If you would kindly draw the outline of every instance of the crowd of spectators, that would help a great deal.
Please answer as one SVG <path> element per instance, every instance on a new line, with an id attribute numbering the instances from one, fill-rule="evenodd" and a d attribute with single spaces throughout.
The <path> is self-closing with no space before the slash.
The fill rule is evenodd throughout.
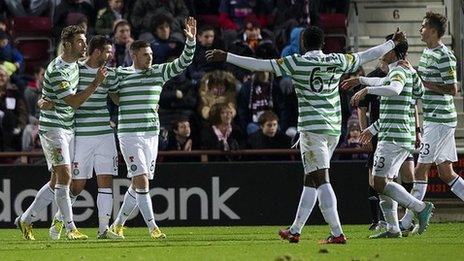
<path id="1" fill-rule="evenodd" d="M 342 0 L 141 0 L 0 0 L 0 56 L 0 151 L 23 151 L 40 150 L 40 142 L 37 137 L 39 111 L 36 105 L 40 95 L 46 61 L 29 72 L 24 72 L 24 57 L 15 47 L 14 40 L 9 34 L 9 20 L 16 16 L 49 16 L 52 21 L 51 36 L 57 51 L 54 56 L 60 54 L 59 34 L 64 26 L 78 24 L 86 28 L 88 39 L 97 34 L 109 36 L 114 43 L 114 56 L 108 67 L 128 66 L 132 64 L 129 49 L 132 42 L 139 39 L 149 41 L 154 54 L 153 63 L 166 63 L 179 56 L 184 46 L 183 22 L 186 17 L 193 16 L 198 20 L 197 45 L 193 62 L 183 73 L 166 83 L 161 94 L 159 109 L 161 129 L 159 148 L 163 150 L 173 150 L 218 149 L 222 150 L 290 148 L 295 139 L 298 113 L 296 96 L 291 79 L 278 77 L 266 72 L 250 72 L 228 64 L 206 62 L 205 51 L 215 48 L 225 49 L 238 54 L 267 59 L 276 58 L 300 52 L 299 39 L 300 32 L 308 25 L 318 25 L 320 13 L 346 13 L 348 1 Z M 345 135 L 340 142 L 341 146 L 354 147 L 360 130 L 348 125 L 355 115 L 348 106 L 344 112 Z M 108 100 L 111 127 L 117 126 L 117 106 Z M 342 92 L 341 96 L 350 95 Z"/>

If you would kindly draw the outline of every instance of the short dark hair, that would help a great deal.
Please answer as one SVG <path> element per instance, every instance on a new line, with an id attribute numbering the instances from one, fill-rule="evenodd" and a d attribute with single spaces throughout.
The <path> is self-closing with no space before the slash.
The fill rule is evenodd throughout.
<path id="1" fill-rule="evenodd" d="M 112 41 L 108 38 L 105 36 L 99 35 L 93 36 L 89 43 L 88 48 L 88 54 L 90 55 L 97 49 L 102 50 L 100 51 L 104 50 L 105 46 L 108 45 L 112 45 Z"/>
<path id="2" fill-rule="evenodd" d="M 177 130 L 179 126 L 180 123 L 185 122 L 189 122 L 189 119 L 184 117 L 180 117 L 180 118 L 175 119 L 171 122 L 171 126 L 172 130 Z"/>
<path id="3" fill-rule="evenodd" d="M 150 47 L 150 46 L 149 42 L 148 42 L 144 40 L 138 40 L 136 41 L 135 41 L 131 44 L 130 49 L 131 51 L 135 51 L 140 49 L 143 48 Z"/>
<path id="4" fill-rule="evenodd" d="M 435 29 L 436 29 L 439 38 L 441 38 L 444 34 L 446 30 L 447 26 L 447 18 L 441 14 L 432 12 L 427 12 L 425 17 L 423 18 L 428 20 L 427 21 L 426 24 L 431 27 Z"/>
<path id="5" fill-rule="evenodd" d="M 32 71 L 33 75 L 36 74 L 40 73 L 41 70 L 45 70 L 45 67 L 42 65 L 34 65 L 34 68 L 33 66 Z"/>
<path id="6" fill-rule="evenodd" d="M 226 103 L 215 103 L 211 108 L 209 112 L 209 122 L 213 125 L 217 125 L 221 123 L 222 122 L 221 117 L 221 111 L 225 109 L 233 109 Z"/>
<path id="7" fill-rule="evenodd" d="M 265 111 L 259 116 L 258 121 L 260 125 L 261 126 L 265 125 L 266 122 L 273 121 L 278 121 L 279 119 L 277 115 L 271 111 L 270 110 L 266 110 L 268 111 Z"/>
<path id="8" fill-rule="evenodd" d="M 197 34 L 200 35 L 202 35 L 204 32 L 209 31 L 215 31 L 215 28 L 212 26 L 208 24 L 201 26 L 198 30 Z"/>
<path id="9" fill-rule="evenodd" d="M 307 51 L 308 50 L 313 50 L 322 49 L 322 48 L 324 44 L 324 34 L 323 30 L 319 27 L 315 26 L 310 26 L 304 30 L 302 35 L 303 39 L 303 44 Z"/>
<path id="10" fill-rule="evenodd" d="M 72 42 L 72 41 L 75 36 L 75 35 L 82 34 L 86 34 L 85 30 L 81 26 L 75 25 L 71 25 L 64 28 L 61 33 L 61 37 L 60 38 L 62 42 Z"/>
<path id="11" fill-rule="evenodd" d="M 408 49 L 408 44 L 407 40 L 406 40 L 397 44 L 394 49 L 393 49 L 398 59 L 404 59 L 406 56 Z M 391 34 L 385 37 L 385 38 L 387 41 L 393 39 L 394 34 Z"/>
<path id="12" fill-rule="evenodd" d="M 151 26 L 152 30 L 154 30 L 158 27 L 166 23 L 171 27 L 174 20 L 172 16 L 167 14 L 159 14 L 152 19 Z"/>

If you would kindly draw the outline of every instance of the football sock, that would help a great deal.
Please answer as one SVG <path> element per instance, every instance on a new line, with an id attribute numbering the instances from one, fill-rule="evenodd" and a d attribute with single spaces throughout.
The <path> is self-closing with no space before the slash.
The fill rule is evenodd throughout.
<path id="1" fill-rule="evenodd" d="M 300 199 L 295 219 L 291 227 L 290 228 L 290 232 L 295 235 L 296 233 L 301 234 L 302 229 L 311 213 L 317 199 L 316 190 L 314 187 L 310 187 L 304 186 Z"/>
<path id="2" fill-rule="evenodd" d="M 137 205 L 136 193 L 130 185 L 124 196 L 123 204 L 122 204 L 118 214 L 115 220 L 114 219 L 114 224 L 119 225 L 124 225 L 126 221 L 131 214 L 135 209 Z"/>
<path id="3" fill-rule="evenodd" d="M 98 188 L 97 203 L 99 222 L 99 234 L 103 234 L 108 228 L 109 221 L 111 217 L 111 215 L 113 204 L 113 196 L 112 189 L 110 188 Z"/>
<path id="4" fill-rule="evenodd" d="M 27 210 L 21 215 L 21 221 L 30 224 L 36 220 L 38 219 L 37 215 L 49 205 L 53 202 L 55 198 L 53 189 L 50 187 L 49 183 L 46 183 L 38 192 L 34 200 Z"/>
<path id="5" fill-rule="evenodd" d="M 416 180 L 418 181 L 414 181 L 412 190 L 411 191 L 411 195 L 415 197 L 417 199 L 422 201 L 425 195 L 427 188 L 427 181 L 421 180 Z M 414 217 L 414 213 L 411 210 L 407 209 L 405 214 L 401 220 L 403 228 L 408 228 L 412 225 L 412 221 Z"/>
<path id="6" fill-rule="evenodd" d="M 369 184 L 368 193 L 369 199 L 368 197 L 369 202 L 372 220 L 372 223 L 378 223 L 379 221 L 379 195 Z"/>
<path id="7" fill-rule="evenodd" d="M 336 237 L 341 235 L 343 233 L 340 222 L 338 214 L 337 205 L 337 200 L 334 192 L 332 187 L 330 183 L 325 183 L 317 188 L 317 194 L 319 202 L 319 207 L 323 216 L 325 220 L 329 225 L 331 230 L 332 235 Z"/>
<path id="8" fill-rule="evenodd" d="M 136 189 L 136 197 L 138 206 L 141 213 L 150 231 L 157 227 L 154 219 L 154 215 L 153 210 L 151 197 L 150 197 L 148 188 L 143 188 L 145 189 Z"/>
<path id="9" fill-rule="evenodd" d="M 57 184 L 56 183 L 55 190 L 55 198 L 57 206 L 63 217 L 63 220 L 65 224 L 67 232 L 71 230 L 76 229 L 75 225 L 73 221 L 72 207 L 69 192 L 70 192 L 69 185 Z"/>
<path id="10" fill-rule="evenodd" d="M 451 191 L 456 195 L 462 200 L 464 201 L 464 180 L 460 177 L 458 176 L 455 180 L 449 183 L 449 184 L 451 187 Z"/>
<path id="11" fill-rule="evenodd" d="M 399 226 L 397 209 L 398 207 L 398 203 L 391 198 L 387 196 L 383 195 L 380 195 L 380 206 L 382 210 L 385 220 L 387 223 L 387 230 L 393 233 L 397 233 L 400 232 Z"/>
<path id="12" fill-rule="evenodd" d="M 402 206 L 406 208 L 410 209 L 415 212 L 421 212 L 425 207 L 425 203 L 417 199 L 406 191 L 402 186 L 394 182 L 391 181 L 386 184 L 382 194 L 388 196 L 399 203 Z"/>

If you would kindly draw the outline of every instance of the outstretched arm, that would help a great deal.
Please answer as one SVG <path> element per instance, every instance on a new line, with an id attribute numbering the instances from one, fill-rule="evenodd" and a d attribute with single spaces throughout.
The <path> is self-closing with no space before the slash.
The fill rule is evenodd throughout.
<path id="1" fill-rule="evenodd" d="M 270 60 L 265 60 L 242 56 L 236 55 L 231 53 L 216 49 L 206 52 L 206 57 L 209 62 L 227 62 L 235 65 L 242 68 L 252 71 L 262 71 L 275 72 L 272 66 Z"/>
<path id="2" fill-rule="evenodd" d="M 397 44 L 406 40 L 405 33 L 399 31 L 398 27 L 392 39 L 382 44 L 361 52 L 358 52 L 357 55 L 359 56 L 360 64 L 362 64 L 375 60 L 379 58 L 393 49 Z"/>

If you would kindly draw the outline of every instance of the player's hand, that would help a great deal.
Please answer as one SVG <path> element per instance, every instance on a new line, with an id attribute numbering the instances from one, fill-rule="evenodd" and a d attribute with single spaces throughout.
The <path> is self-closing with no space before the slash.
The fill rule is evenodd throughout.
<path id="1" fill-rule="evenodd" d="M 227 52 L 217 49 L 213 49 L 215 50 L 208 50 L 206 53 L 206 58 L 208 62 L 225 62 L 227 58 Z"/>
<path id="2" fill-rule="evenodd" d="M 406 60 L 400 60 L 398 61 L 398 65 L 406 69 L 414 70 L 414 69 L 410 62 L 409 61 L 405 59 Z"/>
<path id="3" fill-rule="evenodd" d="M 37 105 L 40 110 L 51 110 L 54 106 L 55 105 L 54 102 L 53 102 L 42 98 L 38 100 Z"/>
<path id="4" fill-rule="evenodd" d="M 418 148 L 420 148 L 422 142 L 422 138 L 421 133 L 416 132 L 415 146 L 416 150 Z"/>
<path id="5" fill-rule="evenodd" d="M 194 41 L 196 36 L 197 25 L 196 20 L 192 17 L 187 17 L 189 18 L 185 19 L 185 27 L 184 32 L 186 36 L 186 38 L 190 41 Z"/>
<path id="6" fill-rule="evenodd" d="M 352 97 L 350 102 L 351 106 L 356 107 L 358 106 L 360 101 L 364 99 L 367 94 L 367 88 L 365 88 L 361 90 L 354 94 L 354 96 Z"/>
<path id="7" fill-rule="evenodd" d="M 370 143 L 372 139 L 373 136 L 371 132 L 367 129 L 365 129 L 360 135 L 359 140 L 363 145 L 366 144 Z"/>
<path id="8" fill-rule="evenodd" d="M 107 68 L 103 66 L 98 69 L 96 76 L 94 80 L 94 82 L 96 85 L 97 86 L 99 85 L 106 79 L 107 75 Z"/>
<path id="9" fill-rule="evenodd" d="M 352 78 L 345 79 L 341 84 L 341 88 L 344 90 L 349 90 L 355 86 L 359 85 L 360 84 L 359 79 L 359 77 L 350 77 Z"/>
<path id="10" fill-rule="evenodd" d="M 398 43 L 402 42 L 406 41 L 406 33 L 404 31 L 400 31 L 399 28 L 398 26 L 393 36 L 392 40 L 394 41 L 395 45 L 400 44 Z"/>

